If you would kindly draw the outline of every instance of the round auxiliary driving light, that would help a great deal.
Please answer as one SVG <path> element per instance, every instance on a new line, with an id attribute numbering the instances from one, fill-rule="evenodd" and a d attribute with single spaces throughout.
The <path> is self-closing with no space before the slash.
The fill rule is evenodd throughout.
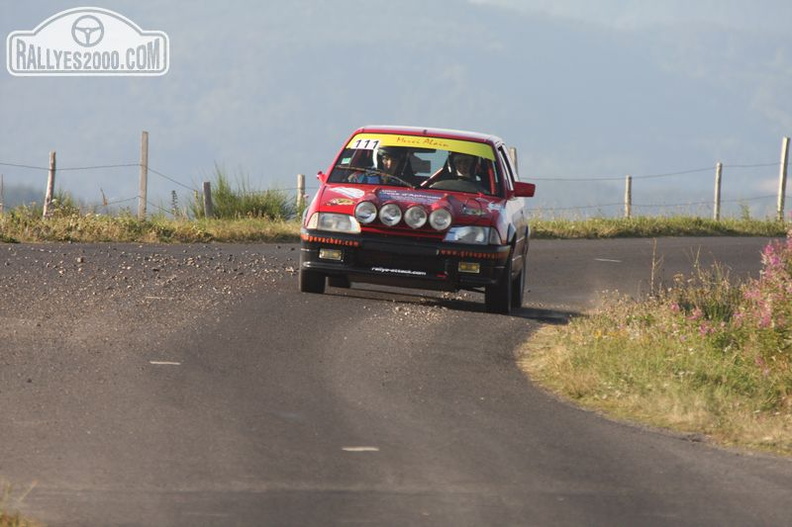
<path id="1" fill-rule="evenodd" d="M 424 226 L 428 219 L 427 213 L 423 207 L 419 206 L 412 206 L 406 210 L 404 217 L 405 223 L 414 229 L 417 229 Z"/>
<path id="2" fill-rule="evenodd" d="M 446 229 L 451 226 L 452 220 L 452 216 L 448 209 L 440 208 L 435 210 L 430 214 L 429 219 L 429 223 L 435 230 L 442 231 Z"/>
<path id="3" fill-rule="evenodd" d="M 363 201 L 356 206 L 354 215 L 357 220 L 362 224 L 368 224 L 372 222 L 376 219 L 377 215 L 377 209 L 373 202 L 367 201 Z"/>
<path id="4" fill-rule="evenodd" d="M 380 211 L 379 217 L 383 224 L 387 226 L 394 226 L 399 223 L 402 217 L 401 209 L 395 203 L 390 203 L 383 206 Z"/>

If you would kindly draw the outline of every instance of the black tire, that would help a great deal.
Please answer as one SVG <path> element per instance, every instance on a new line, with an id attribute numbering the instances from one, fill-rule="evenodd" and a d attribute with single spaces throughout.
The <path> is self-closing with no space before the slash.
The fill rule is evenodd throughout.
<path id="1" fill-rule="evenodd" d="M 303 269 L 301 269 L 299 273 L 298 283 L 300 292 L 323 294 L 325 290 L 326 278 L 324 274 L 314 271 Z"/>
<path id="2" fill-rule="evenodd" d="M 517 277 L 513 280 L 512 287 L 511 307 L 514 309 L 518 309 L 522 307 L 524 297 L 524 293 L 526 278 L 526 274 L 525 263 L 523 263 L 523 267 Z"/>
<path id="3" fill-rule="evenodd" d="M 497 284 L 491 285 L 485 287 L 485 303 L 486 311 L 491 313 L 510 314 L 513 303 L 512 295 L 514 282 L 511 276 L 512 264 L 511 253 L 502 274 Z"/>
<path id="4" fill-rule="evenodd" d="M 351 283 L 348 277 L 343 275 L 332 275 L 328 277 L 328 284 L 330 287 L 343 288 L 351 288 Z"/>

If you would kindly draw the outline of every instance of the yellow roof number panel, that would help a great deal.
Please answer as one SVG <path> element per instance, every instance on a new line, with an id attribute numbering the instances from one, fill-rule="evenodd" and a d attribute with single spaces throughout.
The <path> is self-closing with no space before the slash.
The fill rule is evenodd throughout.
<path id="1" fill-rule="evenodd" d="M 393 134 L 374 134 L 364 133 L 355 135 L 346 147 L 352 149 L 366 149 L 373 150 L 380 146 L 394 146 L 435 149 L 468 154 L 491 160 L 495 159 L 494 153 L 491 147 L 487 144 L 475 142 L 426 136 L 401 135 Z"/>

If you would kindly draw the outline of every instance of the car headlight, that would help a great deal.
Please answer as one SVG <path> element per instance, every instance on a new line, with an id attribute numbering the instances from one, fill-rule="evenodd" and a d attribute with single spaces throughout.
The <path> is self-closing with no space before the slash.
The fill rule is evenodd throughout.
<path id="1" fill-rule="evenodd" d="M 449 229 L 443 241 L 449 242 L 484 245 L 491 242 L 492 234 L 492 229 L 489 227 L 475 226 L 456 226 Z"/>
<path id="2" fill-rule="evenodd" d="M 407 209 L 404 216 L 405 223 L 415 230 L 425 225 L 428 219 L 428 214 L 424 208 L 416 205 Z"/>
<path id="3" fill-rule="evenodd" d="M 390 203 L 385 205 L 381 208 L 379 213 L 379 217 L 383 224 L 389 226 L 393 226 L 397 224 L 401 221 L 402 215 L 401 209 L 395 203 Z"/>
<path id="4" fill-rule="evenodd" d="M 307 225 L 308 229 L 313 229 L 325 231 L 356 234 L 361 232 L 360 225 L 356 219 L 350 215 L 334 213 L 319 212 L 312 215 Z"/>
<path id="5" fill-rule="evenodd" d="M 358 204 L 355 209 L 355 217 L 360 223 L 364 224 L 368 224 L 372 222 L 376 219 L 377 215 L 377 209 L 375 204 L 369 201 L 363 201 Z"/>
<path id="6" fill-rule="evenodd" d="M 433 210 L 429 217 L 429 223 L 435 230 L 442 231 L 448 228 L 451 224 L 453 219 L 451 213 L 447 209 L 443 208 L 440 208 Z"/>

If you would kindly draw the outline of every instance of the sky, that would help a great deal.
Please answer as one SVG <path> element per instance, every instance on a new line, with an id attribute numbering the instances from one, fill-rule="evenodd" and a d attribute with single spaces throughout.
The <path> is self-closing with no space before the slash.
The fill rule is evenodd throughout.
<path id="1" fill-rule="evenodd" d="M 366 0 L 294 0 L 287 2 L 240 0 L 212 3 L 115 0 L 88 4 L 118 12 L 145 30 L 165 31 L 170 41 L 170 70 L 159 77 L 16 77 L 0 71 L 0 168 L 6 196 L 21 188 L 44 198 L 49 151 L 56 151 L 59 170 L 55 187 L 90 205 L 109 203 L 136 211 L 141 131 L 149 132 L 149 211 L 169 211 L 174 191 L 183 205 L 218 169 L 247 189 L 296 191 L 296 174 L 307 174 L 309 194 L 316 189 L 316 172 L 327 168 L 338 149 L 353 130 L 367 124 L 398 124 L 471 130 L 496 134 L 518 150 L 521 179 L 538 184 L 530 206 L 543 216 L 583 217 L 622 214 L 626 175 L 632 175 L 633 214 L 687 213 L 711 216 L 716 162 L 723 163 L 722 197 L 724 214 L 763 217 L 774 214 L 777 198 L 782 138 L 792 134 L 792 31 L 792 4 L 783 0 L 666 0 L 659 2 L 620 0 Z M 84 4 L 51 0 L 28 2 L 0 0 L 0 34 L 32 29 L 52 15 Z M 80 168 L 110 165 L 133 165 L 110 168 Z"/>

